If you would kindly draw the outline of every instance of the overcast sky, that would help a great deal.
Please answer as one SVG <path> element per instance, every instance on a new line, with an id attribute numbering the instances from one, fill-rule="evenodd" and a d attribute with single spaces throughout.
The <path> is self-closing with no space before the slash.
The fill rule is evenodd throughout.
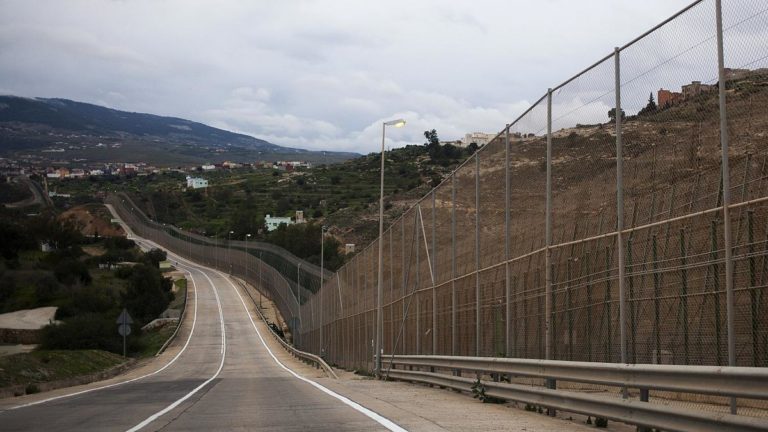
<path id="1" fill-rule="evenodd" d="M 94 0 L 0 0 L 0 93 L 40 97 L 62 97 L 127 110 L 180 117 L 259 137 L 280 145 L 320 150 L 375 151 L 380 144 L 381 121 L 401 116 L 409 121 L 406 128 L 388 131 L 392 146 L 424 142 L 422 131 L 435 128 L 442 139 L 455 139 L 470 131 L 497 132 L 550 88 L 689 4 L 690 0 L 476 0 L 296 1 Z"/>

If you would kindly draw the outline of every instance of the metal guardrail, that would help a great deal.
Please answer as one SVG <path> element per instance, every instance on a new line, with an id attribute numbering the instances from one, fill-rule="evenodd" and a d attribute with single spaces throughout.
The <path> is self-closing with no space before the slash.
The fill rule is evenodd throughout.
<path id="1" fill-rule="evenodd" d="M 768 399 L 768 368 L 631 364 L 602 363 L 506 358 L 434 356 L 399 356 L 385 357 L 385 365 L 391 357 L 393 365 L 484 372 L 552 379 L 576 382 L 647 389 L 754 399 Z"/>
<path id="2" fill-rule="evenodd" d="M 308 363 L 313 363 L 318 368 L 322 368 L 331 378 L 338 379 L 338 377 L 330 366 L 319 356 L 306 352 L 297 349 L 286 342 L 278 335 L 274 331 L 271 327 L 267 326 L 269 329 L 271 335 L 291 354 L 295 357 Z M 268 321 L 259 308 L 256 301 L 241 279 L 233 278 L 244 290 L 248 295 L 252 302 L 256 311 L 263 322 L 268 323 Z"/>
<path id="3" fill-rule="evenodd" d="M 471 393 L 475 379 L 435 372 L 435 370 L 466 371 L 476 374 L 489 373 L 550 379 L 615 386 L 756 399 L 768 399 L 768 369 L 763 368 L 619 364 L 495 358 L 434 356 L 388 356 L 393 367 L 428 368 L 429 372 L 418 370 L 390 369 L 386 375 L 393 379 L 435 385 Z M 481 381 L 486 395 L 494 397 L 576 413 L 602 417 L 639 426 L 682 431 L 768 431 L 768 419 L 713 412 L 626 399 L 500 382 Z"/>

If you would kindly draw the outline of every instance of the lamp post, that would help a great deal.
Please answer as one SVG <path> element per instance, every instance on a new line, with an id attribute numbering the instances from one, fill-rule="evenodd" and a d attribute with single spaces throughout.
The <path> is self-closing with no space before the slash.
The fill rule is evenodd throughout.
<path id="1" fill-rule="evenodd" d="M 405 125 L 405 120 L 400 119 L 382 122 L 381 168 L 380 179 L 379 225 L 378 252 L 378 276 L 376 320 L 375 355 L 375 374 L 380 377 L 383 333 L 383 317 L 382 313 L 383 291 L 383 224 L 384 190 L 384 172 L 385 150 L 385 134 L 387 126 L 401 127 Z"/>
<path id="2" fill-rule="evenodd" d="M 321 252 L 320 263 L 321 267 L 320 278 L 320 287 L 318 291 L 319 298 L 320 318 L 319 341 L 320 351 L 320 355 L 322 359 L 324 353 L 323 336 L 323 317 L 324 313 L 323 308 L 323 299 L 322 290 L 324 282 L 324 234 L 327 228 L 324 224 L 321 227 Z"/>

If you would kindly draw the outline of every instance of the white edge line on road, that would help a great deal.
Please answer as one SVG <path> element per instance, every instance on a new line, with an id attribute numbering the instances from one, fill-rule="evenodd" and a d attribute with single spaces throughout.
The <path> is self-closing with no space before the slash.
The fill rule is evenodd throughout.
<path id="1" fill-rule="evenodd" d="M 194 269 L 205 275 L 199 268 L 195 268 L 196 264 L 175 254 L 171 253 L 179 261 L 183 261 L 188 264 L 182 267 L 187 267 L 186 273 L 190 276 L 195 294 L 194 309 L 192 327 L 190 333 L 181 350 L 169 362 L 159 369 L 155 371 L 139 377 L 107 385 L 49 398 L 37 401 L 19 405 L 0 410 L 0 414 L 4 412 L 37 405 L 89 393 L 130 383 L 158 374 L 173 364 L 186 350 L 193 336 L 196 325 L 198 302 L 198 290 L 190 269 Z M 114 210 L 111 205 L 106 205 L 114 217 L 118 219 L 126 232 L 126 238 L 131 239 L 140 239 L 150 245 L 159 246 L 153 242 L 135 235 Z M 142 246 L 138 240 L 137 245 Z"/>
<path id="2" fill-rule="evenodd" d="M 227 276 L 216 270 L 215 271 L 220 275 L 230 284 L 238 296 L 253 327 L 261 342 L 275 362 L 281 367 L 300 380 L 308 383 L 325 393 L 339 400 L 354 409 L 372 419 L 386 428 L 391 431 L 398 432 L 406 432 L 408 431 L 392 421 L 346 397 L 335 392 L 327 388 L 316 382 L 306 378 L 298 374 L 280 362 L 266 343 L 256 325 L 243 298 L 236 287 Z"/>
<path id="3" fill-rule="evenodd" d="M 187 270 L 194 289 L 195 297 L 192 328 L 188 337 L 182 349 L 169 362 L 159 369 L 153 372 L 132 379 L 94 388 L 71 393 L 11 407 L 0 411 L 0 413 L 45 403 L 66 398 L 77 396 L 88 393 L 122 385 L 137 381 L 157 374 L 169 367 L 184 353 L 188 346 L 194 333 L 196 325 L 198 302 L 197 287 L 191 272 Z"/>
<path id="4" fill-rule="evenodd" d="M 223 313 L 221 303 L 218 292 L 213 282 L 207 274 L 198 269 L 208 280 L 213 288 L 217 303 L 219 312 L 220 326 L 222 337 L 221 359 L 219 367 L 215 374 L 197 387 L 162 410 L 152 415 L 126 432 L 134 432 L 139 430 L 153 422 L 163 415 L 169 412 L 188 399 L 212 381 L 217 378 L 223 368 L 226 356 L 226 336 Z"/>

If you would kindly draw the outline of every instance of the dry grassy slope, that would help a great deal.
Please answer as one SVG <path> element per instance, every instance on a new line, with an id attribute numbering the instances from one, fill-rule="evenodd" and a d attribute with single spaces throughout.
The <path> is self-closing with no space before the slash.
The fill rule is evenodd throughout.
<path id="1" fill-rule="evenodd" d="M 720 158 L 718 95 L 711 92 L 648 116 L 629 118 L 623 126 L 625 225 L 638 225 L 711 207 L 716 205 Z M 553 133 L 553 239 L 556 243 L 612 231 L 616 224 L 615 132 L 613 122 L 558 130 Z M 546 137 L 529 139 L 513 139 L 510 150 L 511 178 L 511 209 L 512 257 L 543 247 L 546 176 Z M 747 153 L 751 153 L 754 164 L 765 151 L 768 115 L 759 109 L 768 101 L 767 76 L 756 74 L 737 82 L 729 82 L 728 107 L 733 173 L 738 172 Z M 504 142 L 499 138 L 480 152 L 480 204 L 482 265 L 491 265 L 503 257 L 504 203 Z M 456 172 L 457 252 L 461 261 L 472 261 L 474 245 L 475 197 L 475 163 L 471 161 Z M 359 246 L 375 236 L 378 207 L 372 206 L 368 211 L 350 218 L 340 232 L 346 241 L 357 241 Z M 450 182 L 436 190 L 436 218 L 438 250 L 450 248 L 451 193 Z M 421 187 L 406 195 L 396 195 L 390 199 L 394 206 L 386 212 L 387 219 L 393 220 L 420 200 L 413 193 L 428 193 L 429 187 Z M 421 201 L 427 240 L 431 245 L 431 197 Z M 410 212 L 405 216 L 408 236 L 412 236 L 412 224 L 417 216 Z M 444 252 L 437 260 L 449 266 L 449 254 Z M 399 233 L 402 229 L 401 223 L 394 229 Z M 742 183 L 741 179 L 734 179 L 734 185 Z"/>
<path id="2" fill-rule="evenodd" d="M 672 185 L 676 185 L 674 205 L 699 201 L 708 196 L 710 200 L 699 204 L 702 209 L 715 205 L 720 162 L 719 113 L 717 109 L 717 95 L 713 93 L 699 97 L 653 115 L 630 119 L 623 125 L 624 179 L 626 224 L 647 222 L 662 215 L 642 213 L 661 211 L 662 196 L 671 194 Z M 612 124 L 559 130 L 553 140 L 553 178 L 554 240 L 559 241 L 612 230 L 615 225 L 615 135 Z M 532 140 L 514 140 L 511 147 L 512 233 L 518 232 L 515 243 L 521 243 L 521 252 L 537 244 L 533 237 L 543 238 L 546 141 L 543 136 Z M 768 114 L 758 111 L 768 98 L 768 88 L 754 83 L 764 82 L 764 77 L 756 76 L 748 84 L 728 91 L 729 130 L 731 135 L 731 156 L 735 175 L 747 153 L 752 153 L 753 162 L 764 153 L 768 126 Z M 503 232 L 504 184 L 504 150 L 502 140 L 497 140 L 481 152 L 481 219 L 485 236 L 492 239 Z M 474 223 L 474 164 L 470 163 L 457 172 L 457 205 L 458 219 L 465 228 Z M 438 205 L 439 218 L 450 219 L 450 192 Z"/>
<path id="3" fill-rule="evenodd" d="M 120 226 L 112 225 L 110 216 L 105 207 L 98 205 L 83 205 L 75 207 L 64 212 L 60 215 L 60 219 L 73 221 L 80 230 L 82 235 L 92 236 L 98 233 L 99 236 L 124 236 L 125 234 Z"/>

